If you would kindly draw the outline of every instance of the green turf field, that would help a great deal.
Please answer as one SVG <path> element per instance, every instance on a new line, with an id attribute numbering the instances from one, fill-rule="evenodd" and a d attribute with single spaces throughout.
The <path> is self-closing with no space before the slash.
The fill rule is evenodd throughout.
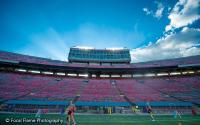
<path id="1" fill-rule="evenodd" d="M 175 119 L 171 116 L 155 116 L 156 121 L 152 122 L 149 116 L 128 115 L 76 115 L 75 118 L 76 116 L 77 125 L 180 125 L 179 122 L 182 125 L 200 125 L 200 116 L 182 116 L 182 119 Z M 57 124 L 58 125 L 66 125 L 66 121 L 65 116 L 62 116 L 58 114 L 43 114 L 40 119 L 36 119 L 34 114 L 0 114 L 0 125 L 11 125 L 9 124 L 16 125 L 26 124 L 30 125 L 34 124 L 45 125 Z M 6 123 L 5 120 L 6 120 L 10 121 Z M 54 122 L 58 122 L 57 123 L 53 123 L 53 121 L 54 119 Z M 12 123 L 11 121 L 12 118 Z M 51 122 L 52 122 L 52 123 L 48 123 Z M 14 121 L 15 119 L 15 123 Z"/>

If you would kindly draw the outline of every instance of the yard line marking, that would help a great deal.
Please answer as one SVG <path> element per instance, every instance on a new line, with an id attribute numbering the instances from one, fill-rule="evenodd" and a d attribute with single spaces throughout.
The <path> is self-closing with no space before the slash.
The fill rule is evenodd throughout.
<path id="1" fill-rule="evenodd" d="M 79 121 L 80 124 L 81 122 L 86 122 L 87 124 L 88 122 L 94 122 L 95 123 L 95 122 L 98 123 L 99 122 L 99 123 L 102 123 L 102 122 L 109 122 L 112 123 L 112 122 L 120 122 L 120 123 L 134 123 L 134 122 L 151 122 L 151 120 L 142 120 L 142 121 Z M 161 122 L 176 122 L 177 121 L 177 122 L 180 122 L 180 121 L 200 121 L 200 119 L 182 120 L 180 118 L 179 120 L 156 120 L 156 121 L 154 121 L 154 122 L 158 122 L 161 121 Z M 153 122 L 153 121 L 152 122 Z"/>

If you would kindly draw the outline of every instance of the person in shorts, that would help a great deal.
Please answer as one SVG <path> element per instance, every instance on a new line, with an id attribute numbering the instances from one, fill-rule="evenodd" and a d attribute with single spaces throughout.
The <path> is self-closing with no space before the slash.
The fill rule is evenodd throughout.
<path id="1" fill-rule="evenodd" d="M 67 125 L 70 125 L 70 121 L 72 120 L 72 125 L 76 125 L 75 118 L 74 117 L 74 113 L 76 109 L 76 108 L 72 101 L 70 101 L 70 103 L 66 110 L 67 112 Z"/>

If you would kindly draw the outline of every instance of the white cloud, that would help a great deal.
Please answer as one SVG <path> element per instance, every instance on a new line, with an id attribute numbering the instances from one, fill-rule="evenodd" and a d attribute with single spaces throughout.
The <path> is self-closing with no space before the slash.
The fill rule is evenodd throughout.
<path id="1" fill-rule="evenodd" d="M 143 11 L 147 14 L 145 15 L 150 15 L 152 12 L 147 8 L 143 8 Z"/>
<path id="2" fill-rule="evenodd" d="M 170 24 L 166 26 L 165 30 L 167 31 L 182 27 L 186 26 L 193 23 L 195 21 L 199 19 L 200 19 L 199 11 L 200 1 L 200 0 L 179 0 L 173 8 L 170 13 L 168 17 L 170 20 Z"/>
<path id="3" fill-rule="evenodd" d="M 139 48 L 134 49 L 131 51 L 132 61 L 135 62 L 142 62 L 147 61 L 164 59 L 182 57 L 194 55 L 199 55 L 200 53 L 200 47 L 199 49 L 200 43 L 200 29 L 196 29 L 184 27 L 183 30 L 178 33 L 172 33 L 172 32 L 159 39 L 156 43 L 152 44 L 152 43 L 147 46 Z"/>
<path id="4" fill-rule="evenodd" d="M 164 7 L 162 3 L 156 2 L 157 6 L 157 9 L 154 16 L 159 19 L 160 18 L 163 16 Z"/>
<path id="5" fill-rule="evenodd" d="M 170 12 L 168 17 L 170 20 L 170 24 L 166 26 L 166 29 L 164 30 L 169 32 L 165 32 L 163 36 L 154 43 L 153 44 L 151 43 L 147 46 L 134 49 L 131 51 L 132 61 L 135 62 L 142 62 L 154 60 L 167 59 L 171 58 L 184 57 L 194 55 L 200 55 L 200 29 L 188 28 L 187 26 L 191 24 L 200 18 L 199 12 L 200 0 L 179 0 L 172 9 L 168 8 L 171 12 Z M 172 29 L 176 29 L 177 28 L 182 28 L 181 31 L 176 32 Z M 159 18 L 159 9 L 157 9 L 157 15 Z M 145 9 L 149 11 L 152 16 L 152 11 L 150 11 L 147 9 Z"/>
<path id="6" fill-rule="evenodd" d="M 151 15 L 156 18 L 159 19 L 163 16 L 164 7 L 163 4 L 157 1 L 155 1 L 155 3 L 157 6 L 156 11 L 155 12 L 151 10 L 150 10 L 147 8 L 143 8 L 143 10 L 146 14 L 147 15 Z"/>

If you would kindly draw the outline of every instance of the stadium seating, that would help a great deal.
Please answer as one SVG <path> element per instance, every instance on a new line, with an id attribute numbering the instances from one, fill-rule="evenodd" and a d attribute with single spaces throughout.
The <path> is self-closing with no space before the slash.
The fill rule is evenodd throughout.
<path id="1" fill-rule="evenodd" d="M 151 88 L 149 88 L 149 87 L 142 84 L 141 84 L 135 80 L 117 80 L 117 86 L 122 90 L 120 91 L 124 92 L 124 95 L 128 97 L 132 102 L 136 102 L 153 101 L 160 101 L 164 99 L 160 94 L 160 93 Z"/>
<path id="2" fill-rule="evenodd" d="M 63 61 L 54 60 L 43 58 L 31 56 L 18 54 L 8 52 L 0 51 L 0 59 L 7 60 L 17 61 L 21 62 L 34 63 L 38 64 L 53 65 L 62 66 L 66 66 L 67 63 Z"/>
<path id="3" fill-rule="evenodd" d="M 199 80 L 200 80 L 198 76 L 188 76 L 186 77 L 172 77 L 152 78 L 145 78 L 138 80 L 117 80 L 117 85 L 126 96 L 133 102 L 155 101 L 180 101 L 180 99 L 186 101 L 198 102 L 200 101 L 199 88 L 200 90 L 199 84 Z"/>
<path id="4" fill-rule="evenodd" d="M 115 87 L 115 86 L 111 84 L 110 80 L 97 80 L 91 79 L 93 80 L 89 80 L 89 82 L 85 87 L 79 99 L 79 101 L 112 101 L 121 102 L 125 101 L 123 97 L 121 97 L 119 93 Z"/>
<path id="5" fill-rule="evenodd" d="M 51 75 L 23 73 L 11 72 L 0 72 L 0 100 L 55 100 L 67 101 L 77 98 L 78 101 L 109 102 L 125 102 L 129 101 L 134 103 L 137 102 L 148 102 L 146 101 L 155 102 L 163 101 L 166 102 L 172 102 L 185 101 L 200 103 L 200 77 L 196 75 L 180 76 L 151 77 L 132 78 L 110 78 L 93 78 L 87 79 L 87 82 L 85 82 L 85 78 L 81 78 Z M 155 67 L 176 66 L 182 64 L 200 64 L 200 56 L 196 56 L 181 58 L 146 62 L 142 63 L 122 64 L 103 65 L 87 64 L 88 63 L 82 64 L 70 63 L 62 61 L 48 59 L 18 54 L 8 52 L 0 51 L 0 61 L 4 61 L 6 60 L 24 62 L 38 64 L 51 65 L 58 66 L 81 67 L 88 67 L 96 69 L 105 68 L 138 68 Z M 111 82 L 114 79 L 115 85 Z"/>
<path id="6" fill-rule="evenodd" d="M 55 77 L 46 76 L 38 75 L 32 75 L 13 73 L 7 73 L 1 72 L 0 75 L 0 85 L 1 83 L 0 90 L 0 99 L 4 99 L 7 100 L 11 99 L 26 100 L 61 100 L 70 99 L 74 98 L 79 91 L 81 87 L 82 81 L 81 79 L 74 79 L 70 78 L 64 79 L 59 79 Z"/>
<path id="7" fill-rule="evenodd" d="M 168 77 L 149 78 L 135 79 L 116 79 L 113 85 L 110 79 L 89 79 L 87 83 L 83 78 L 76 78 L 58 77 L 42 75 L 36 75 L 17 73 L 12 73 L 0 72 L 0 100 L 8 100 L 12 99 L 19 100 L 69 100 L 74 99 L 77 95 L 80 96 L 77 101 L 95 101 L 100 102 L 104 101 L 119 102 L 123 102 L 127 101 L 122 95 L 126 96 L 131 102 L 162 101 L 181 101 L 200 102 L 200 96 L 199 92 L 200 88 L 199 82 L 200 80 L 199 76 L 190 76 Z"/>

